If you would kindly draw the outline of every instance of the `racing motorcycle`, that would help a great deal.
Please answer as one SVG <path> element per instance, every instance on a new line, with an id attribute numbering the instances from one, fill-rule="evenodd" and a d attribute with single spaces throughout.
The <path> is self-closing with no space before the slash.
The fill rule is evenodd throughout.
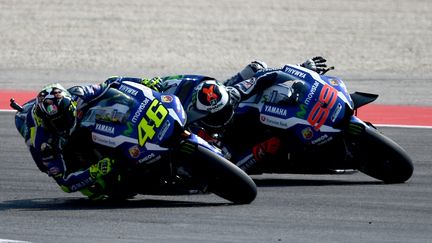
<path id="1" fill-rule="evenodd" d="M 271 159 L 257 164 L 257 168 L 250 170 L 256 173 L 308 173 L 329 174 L 357 170 L 386 183 L 401 183 L 407 181 L 413 174 L 413 164 L 407 152 L 399 145 L 379 131 L 369 122 L 363 121 L 356 116 L 357 109 L 377 99 L 378 95 L 358 92 L 349 93 L 344 83 L 340 78 L 322 75 L 308 69 L 293 65 L 286 65 L 281 70 L 267 75 L 273 75 L 274 85 L 240 103 L 235 112 L 236 118 L 231 130 L 226 132 L 225 143 L 235 148 L 237 137 L 245 137 L 254 143 L 266 138 L 274 136 L 279 138 L 282 142 L 282 149 Z M 256 79 L 261 75 L 266 75 L 266 72 L 257 72 Z"/>
<path id="2" fill-rule="evenodd" d="M 277 137 L 281 142 L 281 147 L 277 153 L 264 161 L 258 163 L 247 170 L 248 174 L 278 173 L 309 174 L 328 174 L 351 173 L 359 171 L 386 183 L 403 183 L 411 177 L 413 172 L 413 164 L 408 154 L 402 147 L 379 131 L 369 122 L 363 121 L 356 116 L 357 109 L 377 99 L 378 95 L 359 92 L 349 93 L 344 83 L 340 78 L 323 75 L 302 67 L 294 65 L 285 65 L 281 70 L 273 70 L 269 69 L 256 72 L 254 79 L 266 75 L 274 75 L 266 78 L 274 81 L 273 85 L 246 100 L 242 101 L 235 110 L 234 119 L 219 138 L 222 147 L 226 147 L 238 154 L 251 151 L 254 145 L 272 137 Z M 169 82 L 173 83 L 188 79 L 196 83 L 208 77 L 193 75 L 176 76 Z M 176 92 L 181 96 L 184 87 Z M 191 99 L 183 97 L 183 102 Z"/>
<path id="3" fill-rule="evenodd" d="M 106 179 L 112 197 L 131 193 L 140 194 L 174 195 L 194 192 L 203 193 L 213 193 L 236 204 L 245 204 L 250 203 L 255 199 L 257 192 L 256 186 L 252 179 L 244 172 L 222 156 L 221 151 L 198 136 L 185 130 L 186 117 L 185 112 L 177 96 L 156 92 L 142 85 L 131 82 L 124 82 L 117 88 L 111 88 L 84 113 L 80 127 L 75 130 L 64 147 L 64 158 L 66 162 L 74 160 L 69 167 L 80 167 L 78 160 L 96 163 L 100 159 L 104 157 L 114 158 L 116 162 L 111 178 Z M 15 117 L 15 125 L 22 136 L 25 131 L 25 117 L 27 112 L 31 112 L 31 108 L 35 101 L 29 101 L 21 107 L 11 99 L 11 107 L 17 110 Z"/>

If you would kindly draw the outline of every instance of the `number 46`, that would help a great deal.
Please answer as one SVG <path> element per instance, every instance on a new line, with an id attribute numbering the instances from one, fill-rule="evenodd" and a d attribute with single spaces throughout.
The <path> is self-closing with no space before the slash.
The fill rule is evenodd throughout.
<path id="1" fill-rule="evenodd" d="M 146 143 L 148 139 L 152 139 L 154 136 L 156 132 L 155 133 L 155 128 L 161 127 L 160 126 L 165 119 L 168 113 L 168 111 L 158 100 L 154 99 L 147 110 L 146 111 L 146 117 L 143 117 L 140 122 L 138 126 L 138 137 L 139 145 L 142 146 Z M 148 119 L 145 118 L 147 117 Z"/>

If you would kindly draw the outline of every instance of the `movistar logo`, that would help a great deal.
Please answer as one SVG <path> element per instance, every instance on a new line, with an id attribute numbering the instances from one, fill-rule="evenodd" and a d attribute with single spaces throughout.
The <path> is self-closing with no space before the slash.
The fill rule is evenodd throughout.
<path id="1" fill-rule="evenodd" d="M 306 105 L 304 104 L 300 104 L 299 106 L 300 110 L 296 113 L 296 116 L 303 119 L 306 117 Z"/>
<path id="2" fill-rule="evenodd" d="M 137 122 L 139 117 L 143 111 L 146 105 L 148 104 L 149 100 L 150 99 L 144 99 L 138 108 L 131 120 L 134 124 L 135 123 Z"/>
<path id="3" fill-rule="evenodd" d="M 313 96 L 315 93 L 318 87 L 319 83 L 316 81 L 315 81 L 311 88 L 310 92 L 308 94 L 306 99 L 304 103 L 308 105 L 313 97 Z"/>

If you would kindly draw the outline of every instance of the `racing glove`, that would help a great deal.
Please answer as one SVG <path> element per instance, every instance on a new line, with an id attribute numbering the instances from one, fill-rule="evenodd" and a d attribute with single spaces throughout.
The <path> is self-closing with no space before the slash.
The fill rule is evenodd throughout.
<path id="1" fill-rule="evenodd" d="M 334 69 L 334 67 L 327 67 L 326 60 L 327 62 L 327 60 L 320 56 L 315 56 L 317 57 L 314 57 L 305 61 L 304 63 L 300 64 L 300 66 L 301 66 L 316 72 L 322 75 L 329 71 L 330 70 Z"/>
<path id="2" fill-rule="evenodd" d="M 158 92 L 160 92 L 162 89 L 162 79 L 159 77 L 153 77 L 155 78 L 147 79 L 142 79 L 141 84 Z"/>
<path id="3" fill-rule="evenodd" d="M 114 161 L 113 159 L 108 158 L 104 158 L 101 160 L 97 162 L 99 163 L 91 165 L 89 171 L 90 169 L 90 176 L 94 179 L 98 179 L 110 173 L 113 167 Z"/>

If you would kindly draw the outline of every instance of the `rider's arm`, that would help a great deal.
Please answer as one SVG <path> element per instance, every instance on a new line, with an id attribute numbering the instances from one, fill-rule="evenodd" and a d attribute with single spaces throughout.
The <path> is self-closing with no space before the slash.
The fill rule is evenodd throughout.
<path id="1" fill-rule="evenodd" d="M 237 90 L 240 96 L 239 102 L 240 101 L 245 100 L 257 93 L 269 87 L 273 84 L 277 77 L 278 76 L 277 71 L 273 70 L 267 72 L 261 76 L 257 77 L 253 77 L 249 79 L 245 80 L 242 81 L 232 86 L 236 90 Z M 229 87 L 228 90 L 231 94 L 232 92 Z"/>
<path id="2" fill-rule="evenodd" d="M 28 116 L 27 123 L 29 130 L 25 139 L 34 160 L 40 170 L 53 178 L 64 191 L 69 192 L 77 191 L 94 183 L 94 179 L 91 177 L 88 169 L 69 174 L 68 173 L 66 165 L 57 146 L 53 144 L 52 136 L 49 131 L 41 126 L 41 121 L 34 113 L 30 112 Z"/>
<path id="3" fill-rule="evenodd" d="M 133 77 L 128 77 L 114 76 L 109 78 L 105 81 L 103 83 L 90 85 L 78 86 L 74 86 L 68 89 L 68 90 L 72 95 L 77 102 L 77 109 L 80 110 L 87 106 L 91 102 L 98 99 L 104 95 L 108 88 L 112 87 L 116 88 L 120 87 L 122 83 L 126 81 L 143 84 L 148 87 L 157 91 L 160 91 L 161 85 L 162 85 L 160 77 L 157 77 L 150 79 L 137 78 Z"/>
<path id="4" fill-rule="evenodd" d="M 225 86 L 233 86 L 245 80 L 251 79 L 253 77 L 260 71 L 264 71 L 269 70 L 267 64 L 263 62 L 259 61 L 252 61 L 250 64 L 246 65 L 246 67 L 238 73 L 229 79 L 223 82 Z M 304 62 L 297 65 L 307 68 L 320 74 L 324 74 L 328 71 L 334 69 L 334 67 L 327 67 L 326 61 L 327 60 L 320 56 L 315 56 L 315 57 L 308 59 Z M 270 69 L 273 70 L 278 70 L 276 69 Z"/>
<path id="5" fill-rule="evenodd" d="M 67 174 L 67 169 L 64 160 L 60 157 L 44 162 L 47 164 L 48 171 L 47 172 L 48 176 L 52 177 L 57 183 L 63 191 L 68 192 L 75 192 L 94 184 L 95 180 L 90 174 L 90 169 L 81 170 L 71 173 Z"/>
<path id="6" fill-rule="evenodd" d="M 261 70 L 265 70 L 267 68 L 267 64 L 261 61 L 253 61 L 247 65 L 239 72 L 229 79 L 223 82 L 224 85 L 228 86 L 232 86 L 242 81 L 252 78 L 257 72 Z"/>
<path id="7" fill-rule="evenodd" d="M 106 80 L 104 83 L 105 84 L 109 86 L 119 87 L 124 81 L 127 81 L 141 84 L 156 91 L 161 91 L 163 79 L 159 77 L 154 77 L 150 79 L 145 78 L 127 77 L 115 76 Z"/>

